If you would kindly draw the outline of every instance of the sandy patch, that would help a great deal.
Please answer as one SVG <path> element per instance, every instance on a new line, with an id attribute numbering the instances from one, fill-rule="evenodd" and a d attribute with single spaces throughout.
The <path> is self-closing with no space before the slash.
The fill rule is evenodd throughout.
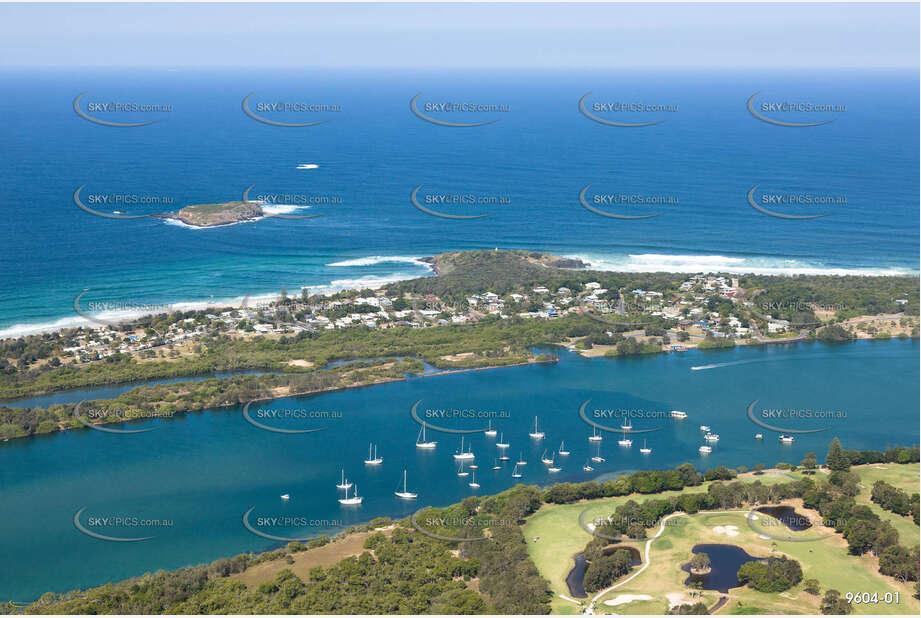
<path id="1" fill-rule="evenodd" d="M 289 360 L 287 363 L 288 365 L 300 367 L 313 367 L 314 363 L 307 361 L 303 359 L 296 359 L 294 360 Z"/>
<path id="2" fill-rule="evenodd" d="M 689 598 L 683 593 L 666 593 L 665 596 L 669 603 L 669 609 L 678 606 L 685 604 L 694 604 L 694 601 Z"/>
<path id="3" fill-rule="evenodd" d="M 457 361 L 472 357 L 475 354 L 472 352 L 465 352 L 451 355 L 444 355 L 440 357 L 442 360 L 453 361 Z"/>
<path id="4" fill-rule="evenodd" d="M 728 536 L 738 536 L 739 534 L 738 527 L 734 525 L 728 525 L 724 526 L 716 526 L 711 529 L 716 534 L 724 534 Z"/>
<path id="5" fill-rule="evenodd" d="M 644 600 L 652 600 L 653 596 L 642 594 L 636 595 L 626 594 L 622 594 L 612 599 L 605 600 L 604 604 L 608 606 L 616 606 L 629 603 L 633 601 Z"/>
<path id="6" fill-rule="evenodd" d="M 759 516 L 753 514 L 749 516 L 749 518 L 750 520 L 755 521 L 759 520 Z"/>

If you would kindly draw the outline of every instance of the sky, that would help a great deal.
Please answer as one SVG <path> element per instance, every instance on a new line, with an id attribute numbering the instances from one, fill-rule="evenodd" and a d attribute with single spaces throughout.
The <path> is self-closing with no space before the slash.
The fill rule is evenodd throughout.
<path id="1" fill-rule="evenodd" d="M 919 66 L 919 4 L 906 4 L 458 4 L 0 4 L 0 67 L 78 66 L 203 67 L 403 68 L 735 68 L 850 68 Z"/>

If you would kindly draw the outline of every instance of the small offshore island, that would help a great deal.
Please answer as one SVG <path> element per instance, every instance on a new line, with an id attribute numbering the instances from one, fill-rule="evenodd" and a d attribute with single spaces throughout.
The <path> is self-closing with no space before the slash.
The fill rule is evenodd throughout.
<path id="1" fill-rule="evenodd" d="M 258 203 L 245 201 L 231 201 L 222 203 L 212 203 L 188 205 L 175 213 L 162 213 L 153 216 L 160 218 L 179 221 L 185 224 L 196 227 L 212 227 L 254 220 L 266 215 Z"/>

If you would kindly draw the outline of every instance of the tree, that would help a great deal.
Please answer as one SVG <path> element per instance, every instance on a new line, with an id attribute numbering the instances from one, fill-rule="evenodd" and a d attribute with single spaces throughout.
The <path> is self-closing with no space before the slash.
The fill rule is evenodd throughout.
<path id="1" fill-rule="evenodd" d="M 815 452 L 808 452 L 805 456 L 800 465 L 808 471 L 811 472 L 816 468 L 817 464 L 817 458 Z"/>
<path id="2" fill-rule="evenodd" d="M 853 609 L 850 603 L 845 599 L 841 598 L 839 590 L 829 589 L 825 594 L 820 605 L 820 611 L 825 615 L 843 615 L 852 613 Z"/>
<path id="3" fill-rule="evenodd" d="M 618 578 L 624 575 L 632 569 L 632 557 L 629 551 L 625 549 L 618 549 L 610 555 L 600 557 L 593 561 L 586 570 L 583 581 L 585 590 L 589 592 L 594 592 L 608 586 Z"/>
<path id="4" fill-rule="evenodd" d="M 694 553 L 690 563 L 690 567 L 693 572 L 698 573 L 705 573 L 711 571 L 711 562 L 709 557 L 705 552 Z"/>
<path id="5" fill-rule="evenodd" d="M 804 580 L 803 584 L 804 590 L 810 594 L 814 595 L 818 595 L 820 592 L 820 585 L 818 579 L 811 578 Z"/>
<path id="6" fill-rule="evenodd" d="M 849 471 L 850 467 L 850 460 L 844 452 L 839 440 L 836 436 L 830 444 L 829 450 L 826 456 L 826 464 L 831 471 Z"/>

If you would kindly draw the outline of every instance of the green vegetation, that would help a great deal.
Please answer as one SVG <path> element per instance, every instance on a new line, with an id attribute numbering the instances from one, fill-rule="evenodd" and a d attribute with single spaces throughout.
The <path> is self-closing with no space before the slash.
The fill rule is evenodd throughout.
<path id="1" fill-rule="evenodd" d="M 742 565 L 737 573 L 740 584 L 747 585 L 761 592 L 783 592 L 798 584 L 802 579 L 802 569 L 798 561 L 784 557 L 772 557 L 762 561 L 751 561 Z"/>

